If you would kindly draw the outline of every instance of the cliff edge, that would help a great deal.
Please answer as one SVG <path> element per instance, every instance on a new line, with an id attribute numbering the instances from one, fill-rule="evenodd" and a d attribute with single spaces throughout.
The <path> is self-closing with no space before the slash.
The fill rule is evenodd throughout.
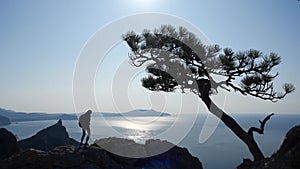
<path id="1" fill-rule="evenodd" d="M 278 151 L 274 153 L 271 157 L 264 159 L 260 161 L 253 162 L 249 160 L 245 161 L 239 166 L 238 165 L 237 169 L 300 169 L 300 125 L 297 125 L 288 131 L 282 144 Z"/>

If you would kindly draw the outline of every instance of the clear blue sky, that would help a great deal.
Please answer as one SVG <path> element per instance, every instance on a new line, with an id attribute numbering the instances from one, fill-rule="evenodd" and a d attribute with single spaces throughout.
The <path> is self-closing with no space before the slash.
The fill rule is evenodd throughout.
<path id="1" fill-rule="evenodd" d="M 222 47 L 230 47 L 235 50 L 243 50 L 252 48 L 259 49 L 266 53 L 274 51 L 282 56 L 283 63 L 278 67 L 280 75 L 276 83 L 279 87 L 284 82 L 291 82 L 295 84 L 296 88 L 300 86 L 300 82 L 298 72 L 300 60 L 299 53 L 300 31 L 300 3 L 296 0 L 243 0 L 208 0 L 204 1 L 198 0 L 106 0 L 99 1 L 59 0 L 28 0 L 24 1 L 10 0 L 1 0 L 0 5 L 0 76 L 1 80 L 0 87 L 0 107 L 22 111 L 73 112 L 74 108 L 72 94 L 72 83 L 76 60 L 81 49 L 90 36 L 103 26 L 117 19 L 133 14 L 147 12 L 160 12 L 181 17 L 198 27 L 208 38 L 213 43 L 218 44 Z M 237 94 L 230 94 L 226 96 L 226 101 L 223 106 L 226 111 L 233 112 L 299 112 L 299 102 L 300 94 L 298 89 L 285 99 L 275 104 L 248 97 L 241 96 Z M 157 93 L 152 95 L 152 107 L 139 101 L 137 107 L 154 108 L 159 107 L 161 102 L 155 98 L 161 96 Z M 111 102 L 107 101 L 100 111 L 113 111 Z M 108 98 L 111 92 L 97 92 L 97 98 Z M 113 50 L 107 55 L 120 54 L 126 59 L 128 51 L 118 52 Z M 139 88 L 133 90 L 144 94 L 149 94 L 145 89 Z M 185 112 L 192 112 L 191 105 L 182 107 Z M 172 113 L 172 106 L 164 108 Z M 184 96 L 197 102 L 193 96 Z M 139 83 L 139 79 L 135 78 L 133 83 Z M 132 100 L 141 99 L 132 95 Z M 122 110 L 126 110 L 130 108 L 125 106 Z M 110 85 L 102 85 L 102 89 Z M 103 79 L 95 80 L 100 83 Z"/>

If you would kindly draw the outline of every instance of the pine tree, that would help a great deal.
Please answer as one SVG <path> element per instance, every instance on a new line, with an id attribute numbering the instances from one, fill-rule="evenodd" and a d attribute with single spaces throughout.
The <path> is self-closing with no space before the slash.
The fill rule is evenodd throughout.
<path id="1" fill-rule="evenodd" d="M 218 94 L 219 89 L 238 92 L 244 95 L 250 95 L 265 100 L 276 102 L 295 90 L 295 87 L 291 84 L 287 83 L 283 85 L 283 92 L 279 92 L 275 91 L 273 81 L 279 74 L 272 71 L 274 67 L 280 64 L 281 58 L 276 53 L 264 54 L 261 51 L 252 49 L 244 51 L 235 52 L 229 48 L 222 49 L 217 45 L 206 46 L 192 33 L 183 27 L 175 28 L 169 25 L 162 25 L 161 27 L 152 31 L 146 29 L 140 34 L 133 32 L 129 32 L 122 37 L 127 43 L 131 50 L 129 55 L 132 65 L 139 67 L 146 64 L 146 69 L 149 75 L 141 80 L 144 87 L 152 91 L 158 91 L 171 92 L 177 90 L 184 92 L 189 91 L 197 95 L 203 101 L 210 112 L 216 116 L 245 143 L 248 147 L 255 160 L 262 160 L 264 156 L 256 142 L 253 136 L 254 131 L 263 135 L 265 124 L 273 114 L 268 115 L 263 121 L 260 121 L 260 127 L 251 127 L 247 132 L 230 116 L 218 107 L 212 100 L 210 96 L 213 94 Z M 221 76 L 224 80 L 217 81 L 214 76 Z"/>

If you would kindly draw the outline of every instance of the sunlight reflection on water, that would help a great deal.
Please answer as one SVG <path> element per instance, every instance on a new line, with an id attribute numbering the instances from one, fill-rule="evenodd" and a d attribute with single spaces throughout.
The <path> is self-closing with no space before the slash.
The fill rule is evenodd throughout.
<path id="1" fill-rule="evenodd" d="M 93 134 L 97 138 L 98 136 L 103 134 L 103 131 L 109 131 L 104 129 L 109 127 L 119 134 L 124 138 L 128 138 L 140 143 L 144 143 L 147 139 L 152 139 L 159 135 L 172 126 L 175 120 L 175 117 L 125 117 L 127 118 L 121 117 L 113 117 L 115 118 L 108 117 L 104 118 L 100 117 L 95 117 L 92 122 Z"/>

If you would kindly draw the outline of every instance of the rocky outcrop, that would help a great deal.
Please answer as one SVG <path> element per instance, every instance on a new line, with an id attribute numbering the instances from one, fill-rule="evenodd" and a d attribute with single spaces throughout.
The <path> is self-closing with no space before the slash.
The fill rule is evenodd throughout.
<path id="1" fill-rule="evenodd" d="M 79 143 L 73 139 L 69 137 L 65 127 L 62 125 L 62 121 L 60 119 L 57 123 L 51 126 L 40 131 L 32 137 L 19 141 L 19 145 L 21 149 L 25 149 L 32 148 L 42 150 L 50 150 L 58 146 L 73 145 L 77 146 Z"/>
<path id="2" fill-rule="evenodd" d="M 17 141 L 13 134 L 4 129 L 0 129 L 1 155 L 8 151 L 4 158 L 0 159 L 0 169 L 41 169 L 39 168 L 48 169 L 143 169 L 180 169 L 185 168 L 202 169 L 202 165 L 198 158 L 192 156 L 187 149 L 176 146 L 166 141 L 156 140 L 149 140 L 144 144 L 138 144 L 131 140 L 116 138 L 110 138 L 97 140 L 97 143 L 92 146 L 84 147 L 79 147 L 77 142 L 69 137 L 65 127 L 62 125 L 62 121 L 60 119 L 56 124 L 40 131 L 35 135 L 27 139 L 20 141 L 19 144 L 23 149 L 20 154 L 19 151 Z M 128 157 L 129 154 L 136 155 L 132 157 Z M 13 149 L 14 145 L 18 149 Z M 119 152 L 123 152 L 120 156 Z M 117 154 L 112 153 L 117 151 Z"/>
<path id="3" fill-rule="evenodd" d="M 9 125 L 11 123 L 9 119 L 6 117 L 0 115 L 0 126 L 5 125 Z"/>
<path id="4" fill-rule="evenodd" d="M 111 152 L 120 156 L 128 157 L 133 158 L 141 158 L 153 156 L 160 154 L 167 151 L 174 147 L 175 147 L 175 145 L 169 142 L 165 141 L 151 139 L 146 141 L 145 144 L 139 144 L 131 140 L 120 138 L 103 138 L 105 139 L 100 139 L 95 141 L 96 144 L 101 147 Z"/>
<path id="5" fill-rule="evenodd" d="M 119 138 L 104 138 L 106 139 L 96 140 L 95 143 L 101 147 L 107 150 L 111 153 L 113 158 L 126 164 L 130 166 L 134 166 L 140 168 L 155 169 L 159 168 L 170 169 L 189 168 L 198 169 L 202 168 L 202 165 L 198 158 L 194 157 L 189 153 L 187 149 L 176 146 L 170 142 L 158 140 L 147 140 L 145 144 L 140 144 L 133 142 L 135 141 Z"/>
<path id="6" fill-rule="evenodd" d="M 276 153 L 277 154 L 289 153 L 289 151 L 290 151 L 297 147 L 298 146 L 300 146 L 300 125 L 298 125 L 289 130 L 285 137 L 285 138 L 280 148 Z"/>
<path id="7" fill-rule="evenodd" d="M 86 168 L 93 169 L 107 168 L 116 169 L 121 169 L 122 167 L 113 160 L 110 157 L 104 150 L 96 147 L 80 148 L 73 146 L 64 146 L 62 147 L 57 147 L 48 152 L 33 149 L 29 149 L 21 153 L 10 158 L 0 162 L 0 168 L 5 169 L 39 169 L 41 168 L 46 169 L 63 169 L 67 168 L 72 169 L 82 169 Z"/>
<path id="8" fill-rule="evenodd" d="M 299 169 L 300 167 L 300 125 L 298 125 L 289 130 L 289 131 L 286 135 L 284 140 L 279 150 L 270 157 L 260 161 L 254 162 L 253 162 L 249 160 L 245 160 L 241 165 L 236 168 L 239 169 Z"/>
<path id="9" fill-rule="evenodd" d="M 98 145 L 92 145 L 94 146 L 85 147 L 65 146 L 57 147 L 48 152 L 39 150 L 29 149 L 17 155 L 12 156 L 11 158 L 0 161 L 0 169 L 16 169 L 14 168 L 22 169 L 37 169 L 41 168 L 48 169 L 96 169 L 161 169 L 181 169 L 185 168 L 190 169 L 202 169 L 202 165 L 200 161 L 196 158 L 191 156 L 186 149 L 175 146 L 165 153 L 150 157 L 144 158 L 128 158 L 116 155 L 104 149 L 97 146 Z M 118 142 L 121 140 L 114 138 L 109 138 L 110 142 Z M 161 141 L 157 140 L 151 144 L 156 144 L 159 148 Z M 129 145 L 133 142 L 127 140 Z M 127 149 L 127 147 L 118 147 L 121 148 Z M 126 140 L 124 139 L 121 141 L 126 142 Z M 126 145 L 125 143 L 122 145 Z"/>
<path id="10" fill-rule="evenodd" d="M 4 159 L 14 154 L 19 152 L 19 149 L 16 137 L 9 131 L 7 129 L 1 128 L 0 129 L 0 159 Z"/>

